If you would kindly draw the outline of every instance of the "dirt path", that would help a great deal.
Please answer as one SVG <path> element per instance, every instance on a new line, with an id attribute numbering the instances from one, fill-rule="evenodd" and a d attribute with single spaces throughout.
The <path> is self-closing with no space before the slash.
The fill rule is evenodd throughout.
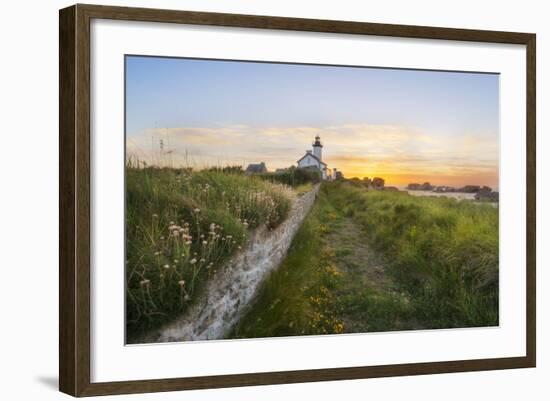
<path id="1" fill-rule="evenodd" d="M 387 270 L 388 269 L 382 258 L 368 244 L 366 240 L 366 234 L 361 226 L 350 217 L 342 217 L 336 221 L 325 237 L 326 245 L 333 250 L 333 265 L 341 274 L 341 283 L 335 290 L 339 305 L 339 318 L 344 324 L 345 332 L 359 332 L 385 330 L 395 330 L 403 328 L 415 328 L 419 325 L 405 317 L 409 301 L 405 295 L 398 292 Z"/>
<path id="2" fill-rule="evenodd" d="M 358 285 L 366 286 L 388 291 L 391 285 L 391 281 L 386 273 L 385 266 L 381 260 L 365 241 L 365 236 L 360 227 L 350 218 L 344 218 L 340 223 L 336 229 L 331 231 L 328 236 L 329 244 L 334 250 L 337 262 L 337 268 L 344 273 Z"/>

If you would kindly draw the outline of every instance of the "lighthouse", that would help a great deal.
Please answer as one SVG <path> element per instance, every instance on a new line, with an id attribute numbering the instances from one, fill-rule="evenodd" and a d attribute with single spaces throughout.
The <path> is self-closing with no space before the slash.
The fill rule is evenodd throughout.
<path id="1" fill-rule="evenodd" d="M 318 134 L 315 138 L 315 142 L 312 144 L 313 148 L 313 153 L 321 162 L 322 160 L 322 148 L 323 146 L 320 141 L 320 137 Z"/>
<path id="2" fill-rule="evenodd" d="M 312 145 L 312 150 L 307 150 L 304 156 L 297 161 L 298 168 L 311 169 L 318 169 L 321 174 L 321 178 L 325 180 L 329 178 L 329 173 L 328 168 L 326 163 L 322 161 L 322 148 L 323 146 L 320 141 L 320 137 L 321 136 L 317 135 L 313 144 Z"/>

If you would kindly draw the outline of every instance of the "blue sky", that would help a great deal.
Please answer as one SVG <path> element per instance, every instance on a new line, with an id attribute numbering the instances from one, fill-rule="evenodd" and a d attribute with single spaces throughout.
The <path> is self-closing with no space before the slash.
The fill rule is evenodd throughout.
<path id="1" fill-rule="evenodd" d="M 422 179 L 441 171 L 446 182 L 473 179 L 480 173 L 477 179 L 494 186 L 498 181 L 499 76 L 494 74 L 443 72 L 352 67 L 286 64 L 128 56 L 126 60 L 126 125 L 129 150 L 144 158 L 151 157 L 155 141 L 164 136 L 176 155 L 190 155 L 197 166 L 215 163 L 244 163 L 265 160 L 272 169 L 289 165 L 302 155 L 317 132 L 325 143 L 324 156 L 334 167 L 339 167 L 348 175 L 369 176 L 385 174 L 394 177 L 395 184 L 412 179 L 410 173 Z M 214 145 L 224 142 L 223 150 Z"/>

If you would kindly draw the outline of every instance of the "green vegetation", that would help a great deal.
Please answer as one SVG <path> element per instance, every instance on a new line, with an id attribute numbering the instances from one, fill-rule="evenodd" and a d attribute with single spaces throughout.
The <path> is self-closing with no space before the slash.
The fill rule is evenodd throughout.
<path id="1" fill-rule="evenodd" d="M 352 182 L 323 182 L 317 201 L 296 235 L 284 263 L 263 283 L 259 296 L 229 337 L 238 338 L 325 334 L 413 329 L 488 326 L 498 324 L 498 207 L 453 199 L 430 197 L 414 197 L 401 192 L 372 190 Z M 158 168 L 140 168 L 130 163 L 126 166 L 127 322 L 128 341 L 180 315 L 195 301 L 209 278 L 249 239 L 250 231 L 260 226 L 277 227 L 288 215 L 293 197 L 310 191 L 317 179 L 300 173 L 245 175 L 240 166 L 194 171 L 190 169 Z"/>
<path id="2" fill-rule="evenodd" d="M 317 183 L 321 181 L 321 176 L 319 170 L 312 169 L 297 168 L 293 166 L 281 171 L 258 174 L 261 178 L 274 183 L 279 183 L 294 187 L 310 183 Z"/>
<path id="3" fill-rule="evenodd" d="M 471 202 L 443 198 L 410 196 L 405 193 L 368 190 L 345 182 L 324 183 L 316 204 L 295 237 L 286 260 L 265 282 L 257 300 L 230 336 L 238 338 L 369 331 L 488 326 L 498 324 L 498 209 L 488 205 L 476 205 Z"/>
<path id="4" fill-rule="evenodd" d="M 414 318 L 429 328 L 468 327 L 498 325 L 498 232 L 499 222 L 498 209 L 489 205 L 476 205 L 471 202 L 446 198 L 426 197 L 414 197 L 401 192 L 368 191 L 339 184 L 331 192 L 333 202 L 341 208 L 345 214 L 361 224 L 369 243 L 386 258 L 389 273 L 399 290 L 406 292 L 410 300 Z"/>
<path id="5" fill-rule="evenodd" d="M 126 253 L 127 332 L 129 339 L 163 323 L 180 314 L 191 304 L 209 276 L 222 266 L 224 261 L 245 243 L 251 230 L 262 225 L 273 228 L 285 219 L 290 209 L 293 192 L 288 187 L 263 180 L 257 177 L 245 176 L 240 168 L 216 169 L 194 172 L 189 169 L 155 168 L 140 168 L 128 162 L 126 169 Z"/>
<path id="6" fill-rule="evenodd" d="M 308 183 L 302 184 L 295 187 L 294 186 L 294 190 L 298 195 L 302 195 L 314 189 L 314 184 L 310 182 Z"/>

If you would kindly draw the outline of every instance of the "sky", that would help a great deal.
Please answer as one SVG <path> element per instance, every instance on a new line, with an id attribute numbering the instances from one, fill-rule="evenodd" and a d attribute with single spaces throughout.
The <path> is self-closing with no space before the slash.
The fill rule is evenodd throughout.
<path id="1" fill-rule="evenodd" d="M 330 168 L 338 168 L 347 177 L 384 177 L 388 185 L 405 185 L 412 182 L 430 182 L 436 185 L 487 185 L 498 188 L 499 140 L 499 75 L 493 74 L 273 63 L 131 56 L 126 56 L 126 130 L 127 156 L 139 159 L 148 163 L 201 168 L 214 165 L 245 165 L 264 161 L 270 171 L 292 165 L 309 149 L 315 136 L 319 135 L 323 144 L 323 159 Z"/>

